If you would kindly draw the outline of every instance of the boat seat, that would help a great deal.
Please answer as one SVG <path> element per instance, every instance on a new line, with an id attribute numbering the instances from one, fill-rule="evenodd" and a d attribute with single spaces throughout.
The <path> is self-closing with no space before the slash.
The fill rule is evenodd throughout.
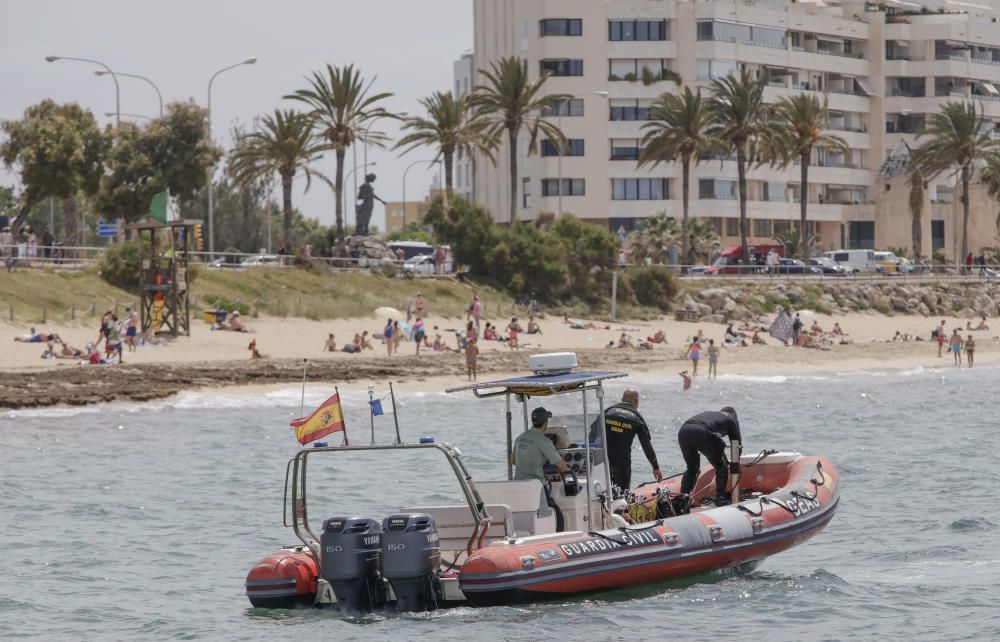
<path id="1" fill-rule="evenodd" d="M 400 513 L 424 513 L 434 518 L 440 541 L 441 551 L 461 551 L 466 549 L 468 542 L 475 530 L 475 523 L 469 505 L 456 505 L 454 506 L 413 506 L 401 508 Z M 485 542 L 495 538 L 514 536 L 513 518 L 510 507 L 506 505 L 488 503 L 484 508 L 491 519 Z"/>
<path id="2" fill-rule="evenodd" d="M 486 503 L 502 504 L 508 506 L 513 516 L 513 529 L 519 537 L 556 532 L 556 514 L 548 505 L 542 483 L 536 479 L 526 480 L 512 480 L 477 482 L 477 489 Z"/>

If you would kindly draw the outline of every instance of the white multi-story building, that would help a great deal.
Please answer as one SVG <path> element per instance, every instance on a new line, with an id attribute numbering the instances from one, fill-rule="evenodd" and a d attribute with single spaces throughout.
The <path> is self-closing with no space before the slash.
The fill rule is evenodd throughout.
<path id="1" fill-rule="evenodd" d="M 565 211 L 618 231 L 659 212 L 680 216 L 680 166 L 636 167 L 643 125 L 655 97 L 679 88 L 664 72 L 678 72 L 684 83 L 707 92 L 710 81 L 745 68 L 766 82 L 765 98 L 769 103 L 798 92 L 810 92 L 829 102 L 831 129 L 848 143 L 847 154 L 816 153 L 806 189 L 799 184 L 799 168 L 754 167 L 749 173 L 749 210 L 751 242 L 769 243 L 774 234 L 795 227 L 801 198 L 809 198 L 809 219 L 824 248 L 909 245 L 910 215 L 880 201 L 906 204 L 877 176 L 880 165 L 902 140 L 912 146 L 924 118 L 950 100 L 975 98 L 989 118 L 1000 122 L 1000 14 L 983 6 L 948 0 L 921 8 L 916 2 L 854 3 L 727 0 L 475 0 L 475 66 L 480 70 L 499 57 L 513 55 L 526 59 L 532 76 L 551 71 L 545 91 L 575 96 L 559 110 L 561 125 L 570 142 L 560 160 L 557 147 L 543 140 L 538 156 L 527 156 L 527 140 L 520 146 L 518 219 L 532 219 L 544 211 Z M 727 244 L 738 240 L 737 168 L 733 158 L 705 158 L 691 174 L 691 216 L 710 220 Z M 951 224 L 954 176 L 941 175 L 928 186 L 932 209 L 924 249 L 954 247 L 957 232 Z M 508 169 L 503 161 L 494 164 L 479 162 L 473 197 L 502 221 L 508 219 Z"/>

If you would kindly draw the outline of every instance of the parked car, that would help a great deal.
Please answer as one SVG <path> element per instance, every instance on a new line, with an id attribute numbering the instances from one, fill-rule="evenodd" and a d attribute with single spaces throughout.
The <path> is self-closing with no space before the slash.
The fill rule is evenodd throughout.
<path id="1" fill-rule="evenodd" d="M 245 259 L 240 263 L 241 267 L 262 267 L 269 266 L 280 267 L 282 264 L 282 257 L 278 255 L 265 255 L 261 254 Z"/>
<path id="2" fill-rule="evenodd" d="M 435 266 L 434 263 L 434 258 L 432 254 L 425 254 L 415 256 L 404 261 L 402 268 L 404 275 L 425 274 L 433 274 Z"/>
<path id="3" fill-rule="evenodd" d="M 809 258 L 808 263 L 811 266 L 818 267 L 824 275 L 839 276 L 845 276 L 854 271 L 849 268 L 836 263 L 832 258 L 824 257 Z"/>
<path id="4" fill-rule="evenodd" d="M 704 265 L 700 265 L 696 266 L 689 266 L 687 269 L 687 275 L 705 275 L 710 266 Z"/>
<path id="5" fill-rule="evenodd" d="M 780 258 L 775 270 L 779 274 L 822 274 L 821 268 L 807 265 L 802 260 L 787 258 Z"/>

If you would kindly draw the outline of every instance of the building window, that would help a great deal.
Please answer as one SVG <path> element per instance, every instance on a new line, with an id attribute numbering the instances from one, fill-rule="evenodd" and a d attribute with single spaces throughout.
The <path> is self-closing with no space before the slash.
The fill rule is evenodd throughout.
<path id="1" fill-rule="evenodd" d="M 763 200 L 771 202 L 787 202 L 787 196 L 788 184 L 783 182 L 778 182 L 768 181 L 763 183 Z"/>
<path id="2" fill-rule="evenodd" d="M 669 71 L 666 59 L 609 59 L 608 80 L 613 81 L 641 81 L 645 83 L 649 83 L 667 79 Z"/>
<path id="3" fill-rule="evenodd" d="M 848 242 L 847 249 L 875 249 L 875 225 L 874 221 L 848 221 Z"/>
<path id="4" fill-rule="evenodd" d="M 526 178 L 522 178 L 522 207 L 526 209 L 531 208 L 531 185 L 530 178 L 524 177 Z"/>
<path id="5" fill-rule="evenodd" d="M 562 151 L 562 156 L 584 156 L 584 139 L 567 139 Z M 542 157 L 549 156 L 559 157 L 559 144 L 549 139 L 543 139 L 541 145 L 541 153 Z"/>
<path id="6" fill-rule="evenodd" d="M 561 196 L 581 196 L 585 195 L 585 179 L 563 178 Z M 542 196 L 560 196 L 560 188 L 559 179 L 542 179 Z"/>
<path id="7" fill-rule="evenodd" d="M 943 249 L 945 245 L 945 220 L 931 220 L 932 251 L 935 250 Z"/>
<path id="8" fill-rule="evenodd" d="M 638 160 L 640 152 L 640 148 L 638 139 L 611 139 L 611 160 Z"/>
<path id="9" fill-rule="evenodd" d="M 792 228 L 791 221 L 787 220 L 774 220 L 772 229 L 775 236 L 790 233 Z"/>
<path id="10" fill-rule="evenodd" d="M 736 237 L 740 235 L 739 226 L 739 219 L 735 218 L 726 218 L 726 235 L 732 237 Z"/>
<path id="11" fill-rule="evenodd" d="M 662 20 L 655 21 L 641 20 L 610 20 L 609 25 L 609 40 L 614 41 L 664 41 L 668 39 L 666 21 Z"/>
<path id="12" fill-rule="evenodd" d="M 737 197 L 737 181 L 733 180 L 717 179 L 699 179 L 699 198 L 704 199 L 729 200 L 735 200 Z"/>
<path id="13" fill-rule="evenodd" d="M 583 59 L 547 59 L 540 61 L 541 74 L 548 72 L 555 76 L 583 76 Z"/>
<path id="14" fill-rule="evenodd" d="M 666 179 L 646 178 L 614 178 L 612 182 L 612 200 L 667 200 L 668 189 Z"/>
<path id="15" fill-rule="evenodd" d="M 768 219 L 754 219 L 753 224 L 754 236 L 759 237 L 772 237 L 772 221 Z"/>
<path id="16" fill-rule="evenodd" d="M 610 106 L 609 120 L 614 121 L 646 121 L 650 120 L 650 106 L 641 106 L 636 102 L 632 104 L 614 104 Z"/>
<path id="17" fill-rule="evenodd" d="M 740 66 L 736 61 L 720 60 L 698 60 L 698 80 L 713 80 L 735 75 L 739 72 Z"/>
<path id="18" fill-rule="evenodd" d="M 566 100 L 556 100 L 543 110 L 543 116 L 550 117 L 554 117 L 558 116 L 565 117 L 579 117 L 584 116 L 584 100 L 581 98 L 573 98 Z"/>
<path id="19" fill-rule="evenodd" d="M 540 21 L 540 30 L 541 36 L 582 36 L 582 19 L 544 19 Z"/>

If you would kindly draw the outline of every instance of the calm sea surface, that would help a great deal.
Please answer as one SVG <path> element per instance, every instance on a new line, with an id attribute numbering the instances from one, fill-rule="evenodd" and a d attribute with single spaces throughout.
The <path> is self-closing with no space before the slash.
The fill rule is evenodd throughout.
<path id="1" fill-rule="evenodd" d="M 258 559 L 296 538 L 281 525 L 285 463 L 298 447 L 286 423 L 298 410 L 297 390 L 248 395 L 219 392 L 185 394 L 166 402 L 0 413 L 0 638 L 270 640 L 371 639 L 520 640 L 551 639 L 819 640 L 896 639 L 1000 639 L 1000 430 L 997 370 L 982 368 L 794 378 L 724 378 L 680 394 L 678 380 L 629 379 L 643 394 L 640 408 L 651 425 L 661 465 L 673 475 L 683 468 L 674 436 L 682 419 L 698 411 L 732 404 L 739 410 L 748 451 L 774 448 L 826 455 L 840 470 L 843 497 L 838 515 L 815 539 L 769 559 L 752 572 L 601 595 L 559 603 L 347 620 L 325 611 L 268 612 L 251 609 L 242 590 L 246 572 Z M 336 454 L 325 472 L 310 467 L 315 519 L 351 511 L 381 517 L 405 505 L 450 500 L 455 491 L 440 460 L 411 455 L 376 460 Z M 504 477 L 502 402 L 459 395 L 408 393 L 402 389 L 399 412 L 404 440 L 427 434 L 459 446 L 471 471 L 481 480 Z M 350 438 L 357 443 L 370 439 L 363 392 L 344 393 Z M 392 417 L 384 416 L 376 424 L 378 441 L 392 440 Z M 648 479 L 648 466 L 636 444 L 634 479 Z M 577 411 L 565 397 L 547 405 L 555 411 Z M 327 391 L 309 388 L 306 405 L 324 400 Z M 900 554 L 864 536 L 860 530 L 888 543 Z"/>

